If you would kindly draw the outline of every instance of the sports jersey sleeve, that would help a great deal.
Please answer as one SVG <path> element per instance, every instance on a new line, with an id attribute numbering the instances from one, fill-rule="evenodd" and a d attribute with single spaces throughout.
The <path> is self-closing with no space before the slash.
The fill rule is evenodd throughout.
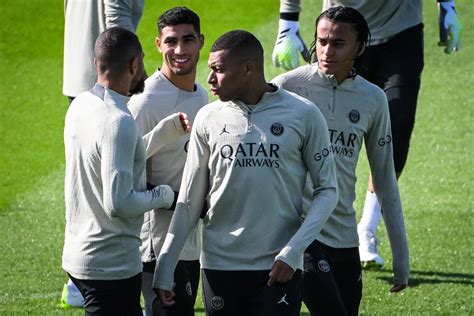
<path id="1" fill-rule="evenodd" d="M 300 0 L 280 0 L 280 13 L 293 13 L 300 12 L 301 9 L 300 4 Z"/>
<path id="2" fill-rule="evenodd" d="M 302 156 L 314 185 L 313 200 L 303 223 L 296 233 L 290 240 L 277 256 L 275 260 L 282 260 L 296 270 L 306 248 L 313 242 L 334 209 L 338 201 L 334 162 L 332 154 L 329 150 L 330 145 L 327 124 L 321 112 L 312 104 L 314 108 L 305 115 L 307 132 L 302 151 Z"/>
<path id="3" fill-rule="evenodd" d="M 166 117 L 162 120 L 148 133 L 143 136 L 146 154 L 146 160 L 152 156 L 165 146 L 174 142 L 178 140 L 187 133 L 183 128 L 177 112 Z"/>
<path id="4" fill-rule="evenodd" d="M 106 28 L 109 28 L 117 26 L 128 29 L 133 32 L 135 32 L 137 28 L 138 24 L 143 12 L 143 0 L 104 0 L 104 8 Z"/>
<path id="5" fill-rule="evenodd" d="M 166 290 L 171 290 L 173 285 L 174 275 L 174 271 L 182 248 L 190 232 L 198 223 L 204 200 L 208 190 L 209 172 L 208 164 L 210 152 L 204 133 L 202 133 L 199 113 L 195 120 L 195 126 L 191 133 L 189 144 L 187 157 L 177 203 L 164 244 L 158 257 L 154 274 L 153 287 Z"/>
<path id="6" fill-rule="evenodd" d="M 144 136 L 151 131 L 155 126 L 156 122 L 153 116 L 152 109 L 152 104 L 145 98 L 143 94 L 139 94 L 131 97 L 128 102 L 127 106 L 135 121 L 139 129 Z"/>
<path id="7" fill-rule="evenodd" d="M 380 204 L 392 251 L 393 257 L 394 284 L 408 284 L 409 272 L 409 256 L 403 214 L 394 166 L 390 120 L 387 100 L 384 93 L 381 90 L 376 100 L 382 105 L 376 107 L 378 110 L 374 117 L 370 128 L 365 138 L 365 144 L 372 175 L 375 192 Z"/>
<path id="8" fill-rule="evenodd" d="M 134 190 L 133 171 L 135 154 L 137 147 L 138 131 L 132 118 L 130 117 L 122 117 L 116 122 L 104 126 L 104 132 L 102 141 L 101 156 L 101 176 L 103 180 L 103 186 L 104 208 L 110 216 L 125 217 L 133 217 L 138 216 L 151 209 L 163 207 L 168 208 L 172 203 L 175 195 L 169 186 L 159 186 L 151 190 L 140 192 Z"/>

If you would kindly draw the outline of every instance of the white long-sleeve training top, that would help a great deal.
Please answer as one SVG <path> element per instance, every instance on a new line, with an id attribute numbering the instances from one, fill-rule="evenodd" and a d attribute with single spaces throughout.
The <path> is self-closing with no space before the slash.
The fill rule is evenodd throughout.
<path id="1" fill-rule="evenodd" d="M 147 134 L 164 118 L 173 113 L 180 112 L 186 113 L 192 124 L 199 109 L 209 102 L 207 93 L 199 84 L 195 84 L 195 90 L 190 92 L 179 89 L 168 80 L 160 70 L 156 70 L 146 81 L 144 92 L 133 96 L 128 103 L 128 107 L 143 134 Z M 147 181 L 153 184 L 167 183 L 175 191 L 179 191 L 182 176 L 187 154 L 187 148 L 190 135 L 186 134 L 174 143 L 168 145 L 148 158 L 146 166 Z M 141 236 L 142 240 L 141 252 L 142 262 L 150 262 L 158 255 L 165 239 L 173 213 L 173 210 L 159 209 L 145 213 Z M 200 255 L 200 241 L 199 228 L 195 227 L 186 242 L 180 256 L 180 260 L 198 260 Z"/>
<path id="2" fill-rule="evenodd" d="M 65 185 L 66 218 L 65 237 L 62 261 L 63 269 L 77 279 L 111 280 L 128 278 L 140 272 L 142 268 L 139 252 L 140 241 L 140 230 L 143 223 L 143 213 L 153 208 L 170 206 L 175 196 L 169 186 L 161 186 L 151 190 L 146 190 L 145 172 L 145 146 L 140 132 L 126 105 L 128 98 L 97 84 L 91 90 L 83 93 L 74 100 L 68 110 L 65 121 L 64 137 L 66 162 Z M 176 140 L 184 134 L 177 114 L 168 118 L 155 127 L 145 138 L 150 142 L 146 145 L 153 150 Z"/>
<path id="3" fill-rule="evenodd" d="M 215 101 L 202 108 L 197 115 L 191 135 L 188 154 L 177 204 L 165 242 L 157 261 L 154 280 L 154 288 L 171 289 L 173 284 L 173 272 L 181 249 L 190 230 L 197 224 L 204 200 L 210 206 L 204 219 L 201 264 L 204 269 L 229 270 L 270 270 L 275 260 L 282 260 L 295 269 L 302 268 L 304 250 L 314 239 L 334 208 L 337 200 L 337 193 L 333 158 L 331 153 L 321 158 L 320 153 L 327 151 L 330 146 L 326 123 L 323 116 L 313 103 L 279 88 L 276 92 L 265 93 L 253 110 L 240 101 L 228 102 Z M 314 198 L 305 221 L 301 223 L 303 191 L 308 171 L 315 184 Z"/>
<path id="4" fill-rule="evenodd" d="M 78 96 L 79 94 L 92 88 L 97 79 L 94 63 L 94 48 L 95 42 L 100 33 L 111 27 L 118 26 L 125 28 L 133 32 L 137 29 L 144 7 L 144 0 L 64 0 L 64 7 L 65 22 L 64 31 L 64 51 L 63 74 L 63 94 L 67 96 L 74 97 Z"/>
<path id="5" fill-rule="evenodd" d="M 326 76 L 320 71 L 317 63 L 310 65 L 305 65 L 276 77 L 272 82 L 286 89 L 306 98 L 318 106 L 326 119 L 328 125 L 331 144 L 330 150 L 334 155 L 339 195 L 339 200 L 336 208 L 323 228 L 317 238 L 322 243 L 335 248 L 346 248 L 358 246 L 357 226 L 354 207 L 356 178 L 356 168 L 361 148 L 365 144 L 368 159 L 372 173 L 375 191 L 380 203 L 391 244 L 393 256 L 393 266 L 395 277 L 395 284 L 407 284 L 409 273 L 409 256 L 402 209 L 393 161 L 392 138 L 388 105 L 386 96 L 383 90 L 357 75 L 346 79 L 338 84 L 334 76 Z"/>

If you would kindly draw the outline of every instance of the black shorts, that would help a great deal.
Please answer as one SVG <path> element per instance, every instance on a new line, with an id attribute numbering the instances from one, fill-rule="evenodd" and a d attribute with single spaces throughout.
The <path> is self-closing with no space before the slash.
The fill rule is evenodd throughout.
<path id="1" fill-rule="evenodd" d="M 306 250 L 304 256 L 304 268 L 302 285 L 303 289 L 303 301 L 312 315 L 358 315 L 358 311 L 362 295 L 362 274 L 359 255 L 358 248 L 333 248 L 325 245 L 315 240 Z"/>
<path id="2" fill-rule="evenodd" d="M 147 314 L 164 316 L 190 316 L 194 315 L 194 308 L 199 284 L 200 270 L 200 265 L 199 260 L 193 260 L 189 261 L 183 260 L 178 261 L 178 262 L 174 272 L 174 278 L 175 286 L 173 290 L 175 294 L 175 303 L 170 306 L 162 306 L 162 305 L 159 299 L 152 291 L 151 279 L 152 280 L 153 277 L 156 261 L 144 263 L 143 273 L 150 281 L 146 282 L 148 289 L 142 288 L 142 292 L 144 295 Z M 150 304 L 152 305 L 150 310 Z"/>
<path id="3" fill-rule="evenodd" d="M 356 60 L 355 67 L 360 75 L 384 90 L 388 99 L 392 130 L 395 171 L 401 174 L 407 159 L 410 139 L 414 125 L 418 94 L 420 87 L 420 79 L 424 64 L 423 51 L 423 23 L 399 33 L 388 41 L 378 45 L 367 47 L 363 55 Z"/>
<path id="4" fill-rule="evenodd" d="M 234 316 L 246 315 L 247 316 L 299 316 L 301 305 L 301 270 L 297 270 L 290 281 L 286 283 L 277 283 L 270 287 L 267 285 L 269 270 L 251 271 L 223 271 L 203 269 L 203 292 L 205 304 L 206 315 L 213 316 L 217 315 Z"/>
<path id="5" fill-rule="evenodd" d="M 79 290 L 84 298 L 84 310 L 86 316 L 99 315 L 115 315 L 142 316 L 142 310 L 140 304 L 141 272 L 131 278 L 118 280 L 82 280 L 76 279 L 69 275 L 69 277 Z"/>

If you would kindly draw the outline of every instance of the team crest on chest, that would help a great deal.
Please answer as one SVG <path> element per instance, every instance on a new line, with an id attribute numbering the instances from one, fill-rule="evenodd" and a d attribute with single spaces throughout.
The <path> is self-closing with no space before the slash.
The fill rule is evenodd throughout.
<path id="1" fill-rule="evenodd" d="M 360 115 L 359 111 L 358 111 L 354 109 L 355 110 L 351 110 L 348 115 L 349 119 L 352 123 L 357 123 L 360 119 Z"/>
<path id="2" fill-rule="evenodd" d="M 271 127 L 271 133 L 276 136 L 281 136 L 283 134 L 284 130 L 284 128 L 282 124 L 280 123 L 273 123 Z"/>
<path id="3" fill-rule="evenodd" d="M 211 305 L 212 309 L 217 310 L 221 310 L 224 306 L 224 301 L 222 297 L 218 296 L 214 296 L 211 300 Z"/>

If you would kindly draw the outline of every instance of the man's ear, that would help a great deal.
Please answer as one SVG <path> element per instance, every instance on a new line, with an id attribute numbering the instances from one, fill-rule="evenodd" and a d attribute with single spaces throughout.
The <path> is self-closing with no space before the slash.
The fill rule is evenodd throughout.
<path id="1" fill-rule="evenodd" d="M 250 76 L 255 73 L 256 69 L 256 64 L 251 60 L 245 60 L 242 65 L 245 77 L 246 76 Z"/>
<path id="2" fill-rule="evenodd" d="M 364 53 L 365 49 L 365 45 L 363 43 L 359 43 L 359 47 L 358 48 L 354 54 L 354 59 L 358 58 L 359 57 Z"/>
<path id="3" fill-rule="evenodd" d="M 200 47 L 199 47 L 200 49 L 204 46 L 205 38 L 203 34 L 200 34 L 198 38 L 200 42 Z"/>
<path id="4" fill-rule="evenodd" d="M 139 57 L 138 55 L 133 57 L 130 63 L 130 73 L 133 75 L 131 76 L 135 76 L 138 70 L 139 66 Z"/>
<path id="5" fill-rule="evenodd" d="M 158 35 L 155 39 L 155 45 L 157 50 L 161 53 L 162 53 L 161 50 L 160 46 L 161 44 L 161 40 L 159 36 Z"/>

